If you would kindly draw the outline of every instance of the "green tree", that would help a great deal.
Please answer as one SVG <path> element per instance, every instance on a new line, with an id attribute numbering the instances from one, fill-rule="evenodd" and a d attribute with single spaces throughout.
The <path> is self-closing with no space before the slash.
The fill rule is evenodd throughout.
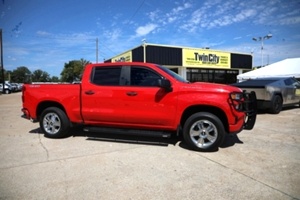
<path id="1" fill-rule="evenodd" d="M 19 67 L 11 72 L 11 82 L 19 83 L 23 83 L 28 82 L 31 80 L 31 72 L 27 67 L 23 66 L 22 66 L 20 67 Z"/>
<path id="2" fill-rule="evenodd" d="M 52 76 L 51 78 L 51 82 L 59 82 L 61 80 L 56 76 Z"/>
<path id="3" fill-rule="evenodd" d="M 50 82 L 51 80 L 50 75 L 46 72 L 39 69 L 37 70 L 36 70 L 33 72 L 31 78 L 32 76 L 32 82 Z"/>
<path id="4" fill-rule="evenodd" d="M 85 66 L 90 63 L 90 62 L 83 59 L 79 59 L 81 60 L 77 60 L 69 61 L 69 63 L 65 63 L 64 69 L 63 70 L 60 75 L 61 75 L 61 80 L 64 82 L 68 82 L 79 81 L 81 78 L 81 76 Z"/>
<path id="5" fill-rule="evenodd" d="M 3 82 L 11 79 L 10 78 L 11 71 L 6 71 L 5 69 L 3 70 L 4 74 L 4 81 L 3 79 L 2 70 L 0 67 L 0 83 L 4 83 Z"/>

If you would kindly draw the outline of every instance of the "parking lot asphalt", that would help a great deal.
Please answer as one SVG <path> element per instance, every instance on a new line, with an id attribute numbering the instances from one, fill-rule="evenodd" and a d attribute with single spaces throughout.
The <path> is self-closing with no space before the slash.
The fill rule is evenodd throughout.
<path id="1" fill-rule="evenodd" d="M 254 129 L 250 131 L 243 131 L 237 135 L 227 136 L 225 142 L 217 151 L 205 153 L 188 150 L 180 138 L 173 137 L 169 139 L 136 137 L 101 134 L 85 133 L 77 129 L 72 130 L 73 136 L 63 139 L 47 139 L 39 131 L 38 124 L 21 118 L 21 92 L 7 95 L 0 95 L 0 199 L 123 199 L 235 199 L 276 199 L 280 200 L 289 199 L 300 199 L 300 109 L 296 107 L 285 109 L 278 115 L 259 113 Z"/>

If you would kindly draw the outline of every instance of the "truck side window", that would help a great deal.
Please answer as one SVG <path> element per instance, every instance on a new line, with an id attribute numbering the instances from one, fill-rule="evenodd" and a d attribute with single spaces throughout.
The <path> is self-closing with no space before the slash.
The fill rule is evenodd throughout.
<path id="1" fill-rule="evenodd" d="M 146 86 L 153 87 L 157 86 L 158 80 L 159 79 L 162 77 L 153 71 L 152 70 L 141 67 L 131 67 L 130 84 L 130 85 L 135 86 Z"/>
<path id="2" fill-rule="evenodd" d="M 114 86 L 118 86 L 119 84 L 121 71 L 121 67 L 95 67 L 94 70 L 93 75 L 91 79 L 91 82 L 98 85 Z"/>

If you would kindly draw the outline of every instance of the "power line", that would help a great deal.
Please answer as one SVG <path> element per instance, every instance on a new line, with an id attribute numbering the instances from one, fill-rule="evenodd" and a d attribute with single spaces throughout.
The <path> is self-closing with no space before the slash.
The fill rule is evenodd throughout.
<path id="1" fill-rule="evenodd" d="M 143 5 L 145 1 L 146 0 L 142 0 L 141 4 L 139 6 L 132 16 L 130 17 L 129 21 L 131 21 L 138 12 Z"/>

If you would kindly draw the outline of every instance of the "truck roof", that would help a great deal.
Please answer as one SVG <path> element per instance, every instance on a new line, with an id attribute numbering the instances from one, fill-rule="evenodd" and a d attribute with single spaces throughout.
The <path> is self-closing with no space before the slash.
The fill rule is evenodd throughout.
<path id="1" fill-rule="evenodd" d="M 293 77 L 269 77 L 267 78 L 263 78 L 253 79 L 237 83 L 231 84 L 234 86 L 242 88 L 250 87 L 253 88 L 262 88 L 273 83 L 281 80 L 285 80 Z"/>

